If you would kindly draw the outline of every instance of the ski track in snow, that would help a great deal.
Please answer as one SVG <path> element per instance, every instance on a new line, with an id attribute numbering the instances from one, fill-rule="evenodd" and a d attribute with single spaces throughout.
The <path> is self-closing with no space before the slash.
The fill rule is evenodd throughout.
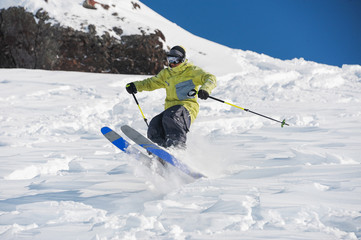
<path id="1" fill-rule="evenodd" d="M 1 129 L 0 134 L 1 163 L 0 176 L 0 239 L 72 239 L 74 235 L 79 239 L 236 239 L 244 238 L 251 239 L 357 239 L 361 237 L 360 185 L 361 181 L 360 154 L 361 126 L 360 120 L 361 66 L 345 66 L 341 68 L 296 61 L 285 62 L 270 59 L 260 64 L 252 63 L 252 58 L 239 51 L 240 57 L 254 66 L 252 71 L 218 76 L 219 85 L 212 94 L 226 100 L 277 119 L 286 119 L 290 126 L 281 128 L 279 124 L 212 100 L 202 101 L 199 117 L 192 126 L 187 152 L 172 150 L 175 155 L 197 170 L 206 174 L 210 178 L 191 181 L 170 170 L 163 178 L 152 170 L 140 164 L 134 157 L 124 154 L 111 145 L 100 133 L 100 127 L 107 125 L 120 132 L 120 125 L 128 124 L 145 133 L 145 124 L 132 98 L 126 93 L 124 86 L 127 82 L 145 78 L 143 76 L 100 74 L 13 69 L 1 69 L 0 86 Z M 162 110 L 163 94 L 161 90 L 157 92 L 145 92 L 138 94 L 139 101 L 148 119 Z"/>

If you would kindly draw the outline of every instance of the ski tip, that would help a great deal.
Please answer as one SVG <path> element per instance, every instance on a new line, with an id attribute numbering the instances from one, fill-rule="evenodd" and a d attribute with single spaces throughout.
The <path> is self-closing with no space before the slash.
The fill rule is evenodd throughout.
<path id="1" fill-rule="evenodd" d="M 103 127 L 102 126 L 101 131 L 103 135 L 107 133 L 112 131 L 113 130 L 108 127 Z"/>
<path id="2" fill-rule="evenodd" d="M 121 128 L 122 131 L 125 131 L 123 130 L 127 131 L 129 129 L 135 130 L 130 127 L 131 126 L 126 125 L 122 125 Z"/>

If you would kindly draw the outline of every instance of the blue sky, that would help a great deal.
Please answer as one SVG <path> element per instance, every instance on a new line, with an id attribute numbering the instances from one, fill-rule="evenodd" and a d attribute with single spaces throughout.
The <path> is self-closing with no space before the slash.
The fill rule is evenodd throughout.
<path id="1" fill-rule="evenodd" d="M 177 1 L 155 0 L 140 0 L 156 12 L 190 32 L 196 35 L 233 48 L 252 51 L 266 54 L 272 57 L 283 59 L 303 58 L 308 60 L 331 65 L 342 66 L 342 64 L 361 64 L 361 0 L 222 0 L 181 0 Z"/>

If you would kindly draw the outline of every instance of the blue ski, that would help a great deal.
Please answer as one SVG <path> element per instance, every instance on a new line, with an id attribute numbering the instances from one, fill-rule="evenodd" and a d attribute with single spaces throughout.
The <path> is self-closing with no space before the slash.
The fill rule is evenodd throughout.
<path id="1" fill-rule="evenodd" d="M 197 178 L 206 177 L 202 174 L 197 172 L 192 171 L 189 167 L 180 161 L 178 160 L 168 152 L 162 148 L 155 144 L 138 132 L 129 126 L 125 125 L 121 127 L 121 129 L 125 135 L 135 142 L 137 144 L 166 162 L 174 166 L 180 170 L 188 175 L 194 177 L 192 178 Z"/>
<path id="2" fill-rule="evenodd" d="M 108 127 L 103 127 L 101 130 L 102 133 L 111 143 L 124 152 L 135 156 L 137 160 L 139 160 L 145 165 L 148 167 L 151 167 L 153 158 L 150 156 L 141 152 L 141 151 L 135 148 L 132 148 L 130 143 L 122 137 L 117 133 Z"/>
<path id="3" fill-rule="evenodd" d="M 105 138 L 106 138 L 113 144 L 117 147 L 124 152 L 126 152 L 127 149 L 130 145 L 130 143 L 123 138 L 117 133 L 108 127 L 103 127 L 101 130 L 101 131 Z"/>

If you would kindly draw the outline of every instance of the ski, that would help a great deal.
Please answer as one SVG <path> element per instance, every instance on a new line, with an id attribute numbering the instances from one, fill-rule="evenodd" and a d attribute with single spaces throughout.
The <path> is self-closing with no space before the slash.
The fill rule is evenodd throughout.
<path id="1" fill-rule="evenodd" d="M 141 151 L 135 148 L 132 148 L 130 143 L 117 133 L 110 128 L 108 127 L 104 127 L 100 129 L 102 130 L 101 131 L 105 138 L 106 138 L 114 145 L 119 149 L 128 154 L 135 155 L 136 159 L 141 161 L 142 163 L 148 167 L 151 167 L 152 165 L 153 158 L 150 156 L 141 152 Z"/>
<path id="2" fill-rule="evenodd" d="M 100 129 L 105 138 L 107 138 L 111 143 L 124 152 L 126 152 L 128 147 L 130 146 L 130 143 L 123 138 L 117 133 L 108 127 L 104 127 Z"/>
<path id="3" fill-rule="evenodd" d="M 121 129 L 125 135 L 137 144 L 145 149 L 149 152 L 157 156 L 164 161 L 172 165 L 188 175 L 194 178 L 198 178 L 205 177 L 203 174 L 196 172 L 192 171 L 188 166 L 177 159 L 172 155 L 168 152 L 151 141 L 140 133 L 138 132 L 134 129 L 127 125 L 123 125 Z"/>

